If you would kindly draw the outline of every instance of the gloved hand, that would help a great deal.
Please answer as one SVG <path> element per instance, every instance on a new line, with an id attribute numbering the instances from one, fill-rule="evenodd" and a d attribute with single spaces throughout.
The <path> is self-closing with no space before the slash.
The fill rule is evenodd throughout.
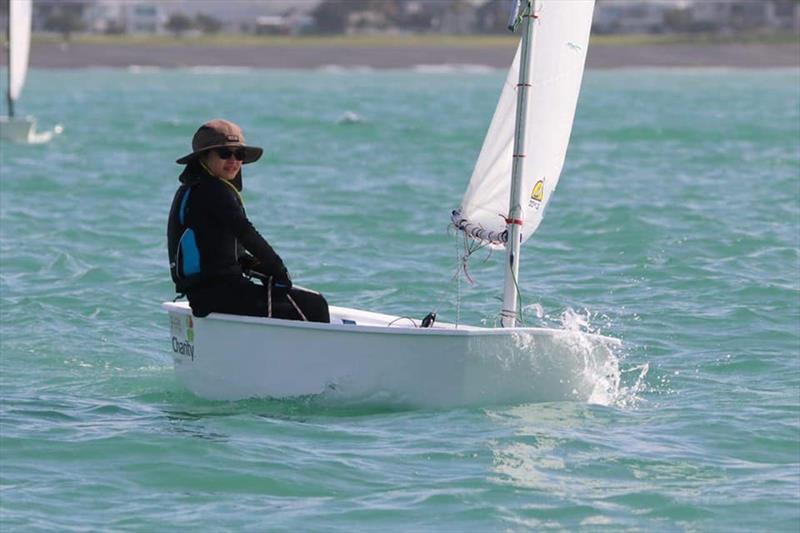
<path id="1" fill-rule="evenodd" d="M 277 296 L 284 296 L 289 293 L 292 287 L 292 282 L 287 271 L 286 270 L 272 277 L 272 286 L 273 294 Z"/>

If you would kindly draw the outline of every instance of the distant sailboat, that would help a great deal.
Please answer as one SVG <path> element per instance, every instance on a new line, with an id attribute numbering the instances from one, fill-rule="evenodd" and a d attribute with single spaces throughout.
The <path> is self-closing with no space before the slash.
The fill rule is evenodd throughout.
<path id="1" fill-rule="evenodd" d="M 59 124 L 51 131 L 36 133 L 36 120 L 30 116 L 22 118 L 15 116 L 15 104 L 21 93 L 24 85 L 28 67 L 31 33 L 32 7 L 32 0 L 8 0 L 8 75 L 7 102 L 8 116 L 0 116 L 0 138 L 14 142 L 34 144 L 49 142 L 55 134 L 61 133 L 62 128 Z"/>

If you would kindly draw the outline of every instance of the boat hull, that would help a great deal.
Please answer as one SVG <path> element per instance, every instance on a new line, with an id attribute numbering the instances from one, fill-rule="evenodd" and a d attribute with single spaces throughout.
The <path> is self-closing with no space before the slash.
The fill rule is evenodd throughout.
<path id="1" fill-rule="evenodd" d="M 29 144 L 40 144 L 49 142 L 54 136 L 60 134 L 63 128 L 59 125 L 55 126 L 53 130 L 41 132 L 36 132 L 36 121 L 33 117 L 18 118 L 14 117 L 0 116 L 0 139 L 14 143 Z"/>
<path id="2" fill-rule="evenodd" d="M 376 401 L 415 406 L 485 405 L 502 403 L 571 400 L 588 401 L 617 371 L 613 349 L 620 341 L 600 336 L 561 330 L 534 328 L 497 329 L 444 325 L 434 328 L 417 328 L 406 319 L 345 308 L 331 307 L 332 324 L 323 324 L 218 314 L 196 319 L 185 302 L 163 304 L 170 316 L 172 353 L 177 377 L 186 387 L 200 397 L 215 400 L 237 400 L 249 398 L 291 398 L 321 395 L 336 400 Z"/>

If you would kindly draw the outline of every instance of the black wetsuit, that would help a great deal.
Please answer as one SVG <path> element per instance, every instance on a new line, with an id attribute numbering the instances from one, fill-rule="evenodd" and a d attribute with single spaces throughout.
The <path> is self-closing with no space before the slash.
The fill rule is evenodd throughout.
<path id="1" fill-rule="evenodd" d="M 296 319 L 301 318 L 286 297 L 286 288 L 292 288 L 286 267 L 280 257 L 254 227 L 247 217 L 239 196 L 232 186 L 241 189 L 241 178 L 237 176 L 232 185 L 210 175 L 200 165 L 189 164 L 179 179 L 183 183 L 176 192 L 170 211 L 167 234 L 171 273 L 177 292 L 186 294 L 194 315 L 202 317 L 214 312 L 266 317 L 268 310 L 266 288 L 250 281 L 245 275 L 247 270 L 274 279 L 272 317 Z M 317 293 L 300 289 L 292 289 L 289 293 L 310 321 L 329 322 L 327 302 Z"/>

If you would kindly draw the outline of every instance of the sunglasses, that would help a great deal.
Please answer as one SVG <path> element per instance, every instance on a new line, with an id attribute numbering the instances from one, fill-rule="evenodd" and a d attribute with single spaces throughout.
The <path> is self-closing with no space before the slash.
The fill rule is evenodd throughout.
<path id="1" fill-rule="evenodd" d="M 239 161 L 243 161 L 245 157 L 245 149 L 238 149 L 234 150 L 226 148 L 220 148 L 215 150 L 220 159 L 227 160 L 233 157 Z"/>

